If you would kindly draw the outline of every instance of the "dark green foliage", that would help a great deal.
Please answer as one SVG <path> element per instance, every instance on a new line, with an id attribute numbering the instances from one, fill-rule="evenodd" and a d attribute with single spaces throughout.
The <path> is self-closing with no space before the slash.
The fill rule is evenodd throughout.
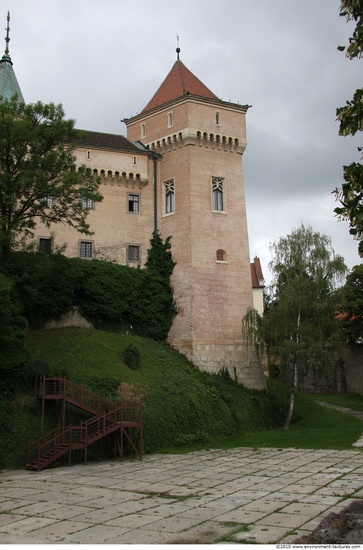
<path id="1" fill-rule="evenodd" d="M 176 314 L 176 309 L 170 285 L 170 275 L 174 266 L 171 256 L 169 238 L 164 245 L 159 237 L 153 237 L 149 254 L 150 261 L 146 269 L 132 268 L 98 260 L 85 261 L 78 258 L 67 258 L 59 254 L 49 255 L 38 253 L 19 252 L 11 254 L 1 269 L 8 278 L 3 290 L 7 297 L 4 301 L 4 322 L 10 315 L 14 320 L 14 308 L 23 313 L 32 329 L 42 328 L 47 320 L 56 319 L 76 307 L 84 317 L 97 328 L 137 334 L 159 340 L 165 339 Z M 0 280 L 0 296 L 2 286 Z M 157 268 L 160 260 L 160 270 Z"/>
<path id="2" fill-rule="evenodd" d="M 2 269 L 12 278 L 17 294 L 17 302 L 22 305 L 23 311 L 31 328 L 42 328 L 48 319 L 57 318 L 71 309 L 73 304 L 73 294 L 77 281 L 77 272 L 72 267 L 72 260 L 60 255 L 48 255 L 37 253 L 16 252 L 12 254 Z"/>
<path id="3" fill-rule="evenodd" d="M 140 353 L 138 349 L 139 348 L 137 348 L 131 344 L 129 344 L 125 350 L 123 356 L 125 364 L 130 368 L 134 370 L 136 370 L 140 368 Z"/>
<path id="4" fill-rule="evenodd" d="M 340 188 L 336 188 L 333 193 L 340 204 L 334 211 L 339 219 L 348 220 L 350 225 L 349 233 L 359 242 L 358 249 L 359 256 L 363 257 L 363 166 L 361 162 L 353 162 L 349 165 L 343 167 L 343 174 L 344 182 Z M 345 52 L 348 59 L 362 58 L 363 54 L 363 4 L 361 0 L 341 0 L 340 15 L 346 18 L 347 21 L 354 22 L 355 26 L 347 47 L 341 46 L 338 49 Z M 339 134 L 343 136 L 354 135 L 363 130 L 363 88 L 359 88 L 354 93 L 352 100 L 346 101 L 346 105 L 337 109 L 337 119 L 340 123 Z M 358 146 L 358 151 L 362 154 L 363 148 Z"/>
<path id="5" fill-rule="evenodd" d="M 158 233 L 154 233 L 150 243 L 151 243 L 151 247 L 148 252 L 148 259 L 146 265 L 149 271 L 160 275 L 165 281 L 169 281 L 176 263 L 173 261 L 171 250 L 171 237 L 167 238 L 164 243 Z"/>
<path id="6" fill-rule="evenodd" d="M 354 267 L 347 277 L 345 286 L 343 287 L 341 295 L 342 301 L 338 309 L 338 317 L 341 321 L 343 325 L 346 337 L 349 342 L 356 342 L 363 338 L 363 263 Z"/>
<path id="7" fill-rule="evenodd" d="M 17 245 L 32 234 L 37 222 L 41 221 L 47 228 L 53 223 L 63 223 L 72 227 L 85 234 L 91 234 L 87 220 L 88 209 L 83 207 L 82 198 L 92 198 L 93 201 L 101 201 L 102 197 L 98 192 L 99 183 L 90 169 L 83 165 L 76 168 L 74 155 L 75 143 L 81 136 L 80 132 L 74 129 L 74 120 L 65 120 L 62 106 L 51 104 L 45 105 L 40 102 L 33 104 L 20 103 L 14 98 L 10 101 L 4 100 L 0 101 L 0 255 L 4 257 Z"/>

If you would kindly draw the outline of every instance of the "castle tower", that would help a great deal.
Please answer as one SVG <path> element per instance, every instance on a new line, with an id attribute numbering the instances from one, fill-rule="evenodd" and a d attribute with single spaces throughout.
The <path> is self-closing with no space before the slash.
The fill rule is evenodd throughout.
<path id="1" fill-rule="evenodd" d="M 24 103 L 24 101 L 20 87 L 13 69 L 13 64 L 10 57 L 9 51 L 9 47 L 10 37 L 9 38 L 10 29 L 9 25 L 10 21 L 10 14 L 8 11 L 7 18 L 7 25 L 6 32 L 7 30 L 5 41 L 6 45 L 4 54 L 0 61 L 0 98 L 7 100 L 11 100 L 13 96 L 17 96 L 18 102 L 20 103 Z"/>
<path id="2" fill-rule="evenodd" d="M 157 224 L 163 238 L 172 237 L 172 254 L 177 263 L 173 276 L 173 284 L 178 313 L 169 335 L 170 342 L 200 368 L 214 373 L 226 367 L 233 378 L 249 388 L 264 389 L 265 383 L 261 366 L 254 353 L 242 340 L 242 320 L 248 308 L 253 305 L 244 187 L 242 168 L 242 156 L 246 146 L 246 114 L 248 106 L 222 101 L 197 78 L 180 60 L 178 47 L 176 62 L 155 94 L 140 114 L 126 120 L 127 136 L 131 141 L 140 141 L 162 155 L 159 165 L 157 196 Z"/>

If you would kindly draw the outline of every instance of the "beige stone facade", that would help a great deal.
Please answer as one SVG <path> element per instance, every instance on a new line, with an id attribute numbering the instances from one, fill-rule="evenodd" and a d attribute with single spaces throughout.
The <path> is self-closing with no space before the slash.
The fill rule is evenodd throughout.
<path id="1" fill-rule="evenodd" d="M 178 313 L 169 335 L 170 342 L 200 368 L 214 373 L 226 367 L 235 379 L 249 388 L 264 389 L 265 385 L 262 369 L 253 351 L 248 349 L 242 339 L 242 317 L 253 304 L 242 160 L 246 144 L 246 114 L 248 107 L 221 101 L 178 61 L 148 107 L 138 115 L 126 120 L 128 144 L 109 146 L 100 134 L 82 142 L 77 150 L 77 163 L 87 165 L 101 177 L 100 193 L 105 197 L 88 215 L 94 236 L 87 238 L 66 227 L 55 226 L 48 232 L 38 225 L 37 238 L 47 239 L 53 231 L 55 245 L 67 244 L 66 255 L 100 258 L 121 264 L 144 265 L 155 224 L 164 239 L 171 235 L 172 253 L 177 263 L 172 280 Z M 188 90 L 173 92 L 179 74 L 182 84 L 188 81 Z M 157 181 L 155 205 L 154 185 L 155 162 Z M 152 153 L 158 153 L 158 161 L 153 160 Z M 163 99 L 166 90 L 172 99 Z M 149 147 L 149 152 L 139 142 Z"/>

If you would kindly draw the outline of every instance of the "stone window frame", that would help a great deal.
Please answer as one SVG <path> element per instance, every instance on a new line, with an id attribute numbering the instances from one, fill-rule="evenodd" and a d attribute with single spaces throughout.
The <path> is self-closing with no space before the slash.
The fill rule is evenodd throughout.
<path id="1" fill-rule="evenodd" d="M 130 243 L 126 245 L 127 249 L 127 264 L 140 264 L 141 262 L 141 244 L 135 243 Z M 135 254 L 136 250 L 137 252 L 137 257 Z"/>
<path id="2" fill-rule="evenodd" d="M 95 206 L 94 199 L 90 197 L 82 197 L 81 202 L 83 208 L 85 209 L 94 210 Z"/>
<path id="3" fill-rule="evenodd" d="M 92 259 L 94 255 L 94 241 L 84 240 L 79 240 L 78 247 L 78 254 L 80 258 L 85 259 Z"/>
<path id="4" fill-rule="evenodd" d="M 52 241 L 51 237 L 39 237 L 38 240 L 38 251 L 43 253 L 46 254 L 51 254 L 52 252 Z"/>
<path id="5" fill-rule="evenodd" d="M 226 214 L 226 183 L 225 178 L 217 176 L 211 176 L 211 192 L 212 212 L 219 214 Z"/>
<path id="6" fill-rule="evenodd" d="M 146 123 L 141 123 L 140 128 L 140 132 L 141 138 L 145 138 L 146 136 Z"/>
<path id="7" fill-rule="evenodd" d="M 163 184 L 163 216 L 169 216 L 175 214 L 175 178 L 173 177 L 167 179 L 162 182 Z"/>
<path id="8" fill-rule="evenodd" d="M 141 195 L 137 193 L 128 193 L 127 196 L 127 213 L 132 214 L 140 214 L 141 212 Z M 130 209 L 130 204 L 137 205 L 137 209 Z M 132 200 L 131 197 L 136 198 L 137 196 L 137 200 Z"/>
<path id="9" fill-rule="evenodd" d="M 169 128 L 173 127 L 173 111 L 171 111 L 167 113 L 167 127 Z"/>
<path id="10" fill-rule="evenodd" d="M 216 249 L 216 263 L 221 264 L 227 264 L 227 255 L 226 251 L 222 249 L 218 249 L 217 251 Z"/>

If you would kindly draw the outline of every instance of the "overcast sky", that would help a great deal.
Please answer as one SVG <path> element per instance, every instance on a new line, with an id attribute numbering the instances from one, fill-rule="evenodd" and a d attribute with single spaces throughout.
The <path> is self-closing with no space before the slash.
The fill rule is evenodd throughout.
<path id="1" fill-rule="evenodd" d="M 2 2 L 0 21 L 5 39 L 7 9 L 11 12 L 10 53 L 25 102 L 37 101 L 63 103 L 67 118 L 74 118 L 79 129 L 126 134 L 126 128 L 120 121 L 141 111 L 169 72 L 176 58 L 176 36 L 180 35 L 181 61 L 221 99 L 252 105 L 247 114 L 247 148 L 243 156 L 251 258 L 259 255 L 267 282 L 271 278 L 268 267 L 270 256 L 269 245 L 303 223 L 330 237 L 336 253 L 343 256 L 349 268 L 360 263 L 356 243 L 349 234 L 348 223 L 336 221 L 333 211 L 335 204 L 331 189 L 341 185 L 343 165 L 359 160 L 358 138 L 339 137 L 336 108 L 343 105 L 362 84 L 363 60 L 347 60 L 336 46 L 346 45 L 354 27 L 339 16 L 340 0 L 185 0 L 177 2 L 166 0 L 102 0 L 9 0 Z"/>

